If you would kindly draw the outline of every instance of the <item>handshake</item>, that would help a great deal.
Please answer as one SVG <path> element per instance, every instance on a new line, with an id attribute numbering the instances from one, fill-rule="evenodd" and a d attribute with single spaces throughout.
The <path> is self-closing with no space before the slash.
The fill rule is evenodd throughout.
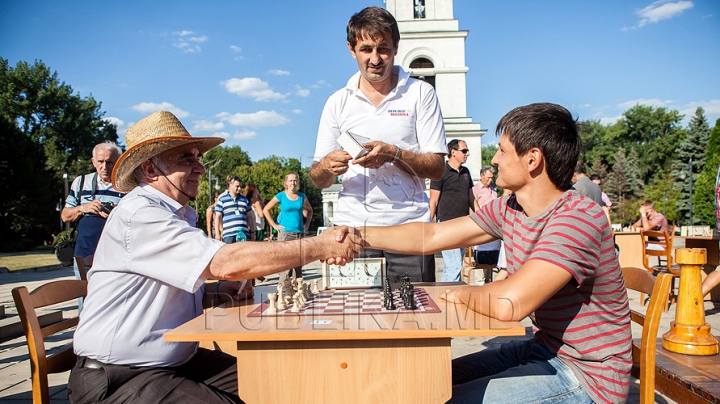
<path id="1" fill-rule="evenodd" d="M 329 264 L 344 265 L 352 261 L 365 248 L 365 242 L 359 229 L 353 227 L 343 226 L 335 226 L 327 229 L 318 236 L 308 240 L 313 240 L 318 243 L 318 247 L 322 251 L 320 255 L 322 261 L 326 261 Z"/>

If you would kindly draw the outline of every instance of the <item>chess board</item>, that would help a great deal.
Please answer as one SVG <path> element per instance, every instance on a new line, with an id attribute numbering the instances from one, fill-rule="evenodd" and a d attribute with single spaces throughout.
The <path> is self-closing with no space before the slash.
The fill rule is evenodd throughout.
<path id="1" fill-rule="evenodd" d="M 351 290 L 324 290 L 319 294 L 308 300 L 305 306 L 300 312 L 294 313 L 289 308 L 285 310 L 279 310 L 275 313 L 266 313 L 270 302 L 267 300 L 250 312 L 247 317 L 278 316 L 315 316 L 361 314 L 394 314 L 406 312 L 421 313 L 438 313 L 442 310 L 423 288 L 415 288 L 415 298 L 416 310 L 405 310 L 399 290 L 393 290 L 393 296 L 397 310 L 388 310 L 383 306 L 383 290 L 375 289 Z"/>

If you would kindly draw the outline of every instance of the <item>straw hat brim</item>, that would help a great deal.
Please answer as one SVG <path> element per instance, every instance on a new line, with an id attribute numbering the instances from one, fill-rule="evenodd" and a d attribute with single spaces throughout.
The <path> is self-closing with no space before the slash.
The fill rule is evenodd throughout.
<path id="1" fill-rule="evenodd" d="M 224 138 L 214 137 L 168 136 L 152 138 L 131 147 L 122 154 L 115 165 L 112 174 L 112 181 L 114 189 L 120 192 L 129 192 L 138 185 L 133 176 L 133 171 L 145 161 L 175 147 L 193 143 L 197 145 L 199 153 L 203 154 L 209 150 L 224 142 Z"/>

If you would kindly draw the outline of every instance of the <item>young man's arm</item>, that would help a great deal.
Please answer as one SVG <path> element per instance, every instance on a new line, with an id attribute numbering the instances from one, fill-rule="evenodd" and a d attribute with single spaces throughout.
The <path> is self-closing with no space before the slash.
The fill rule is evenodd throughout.
<path id="1" fill-rule="evenodd" d="M 497 281 L 478 286 L 461 286 L 447 292 L 444 298 L 450 302 L 466 304 L 471 310 L 504 321 L 520 321 L 533 312 L 571 280 L 572 276 L 567 270 L 543 260 L 529 260 L 517 271 L 513 275 L 501 281 Z"/>
<path id="2" fill-rule="evenodd" d="M 570 281 L 571 274 L 558 266 L 539 260 L 529 260 L 514 275 L 501 282 L 494 282 L 479 286 L 462 286 L 448 292 L 447 301 L 466 304 L 470 309 L 503 321 L 519 321 L 531 313 Z M 383 227 L 366 227 L 360 229 L 366 248 L 384 249 L 409 254 L 428 254 L 443 250 L 487 243 L 496 239 L 481 228 L 469 217 L 462 217 L 445 222 L 437 223 L 411 223 L 397 226 Z"/>

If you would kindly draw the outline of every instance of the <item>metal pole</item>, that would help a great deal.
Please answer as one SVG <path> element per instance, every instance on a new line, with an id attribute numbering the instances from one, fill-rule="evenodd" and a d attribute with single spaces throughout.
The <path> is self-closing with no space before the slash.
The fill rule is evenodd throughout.
<path id="1" fill-rule="evenodd" d="M 692 157 L 691 155 L 689 162 L 689 174 L 690 174 L 689 178 L 690 182 L 690 198 L 689 205 L 690 221 L 690 225 L 693 226 L 694 225 L 693 208 L 693 199 L 692 201 L 693 193 L 693 174 Z"/>

